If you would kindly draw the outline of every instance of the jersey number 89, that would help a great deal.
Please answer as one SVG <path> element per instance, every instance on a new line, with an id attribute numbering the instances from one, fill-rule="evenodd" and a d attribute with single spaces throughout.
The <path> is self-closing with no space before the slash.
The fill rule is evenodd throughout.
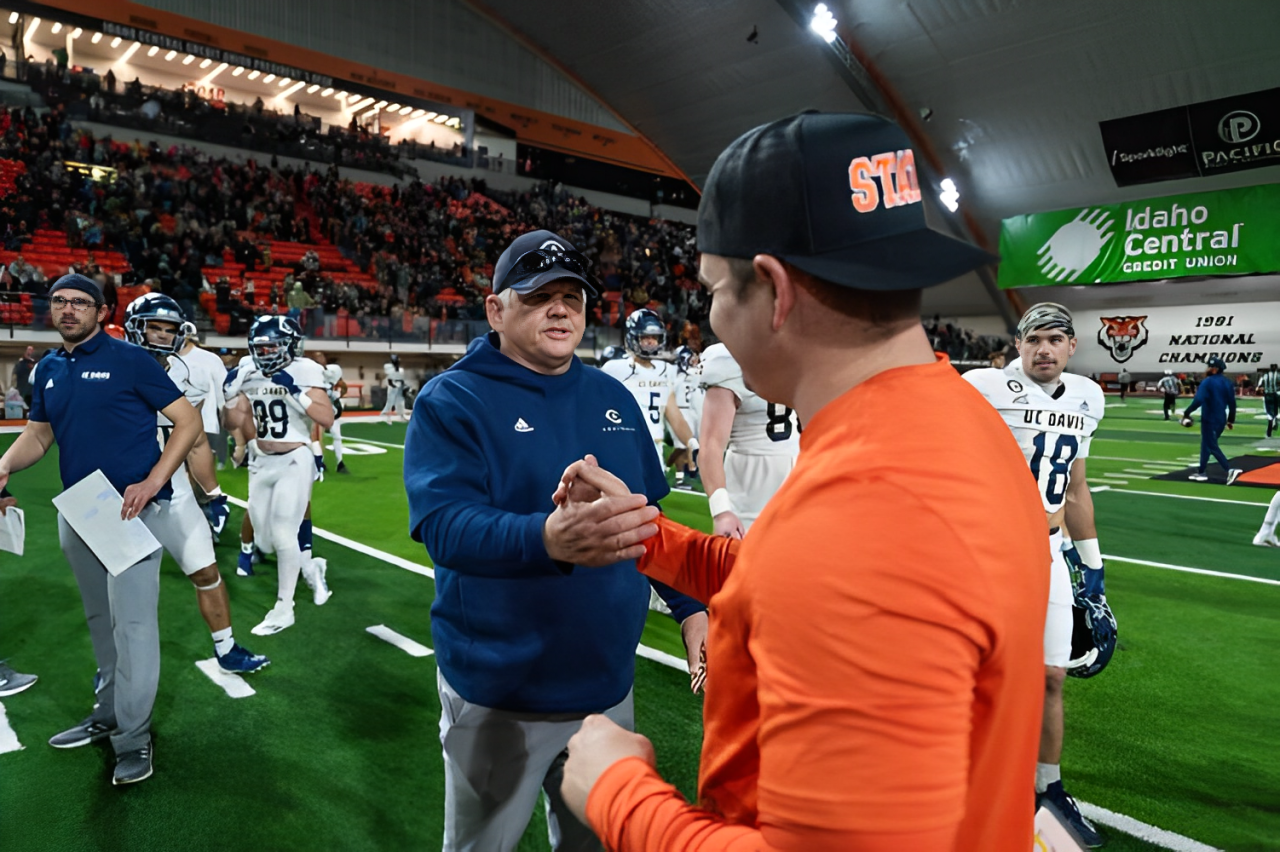
<path id="1" fill-rule="evenodd" d="M 767 408 L 766 435 L 774 442 L 781 442 L 790 439 L 792 435 L 792 411 L 789 407 L 769 402 Z"/>
<path id="2" fill-rule="evenodd" d="M 273 399 L 267 404 L 263 400 L 255 399 L 252 404 L 256 423 L 257 438 L 268 438 L 281 439 L 286 436 L 288 425 L 288 414 L 285 402 L 281 399 Z"/>
<path id="3" fill-rule="evenodd" d="M 1071 465 L 1078 453 L 1079 445 L 1076 437 L 1069 434 L 1059 434 L 1051 451 L 1046 452 L 1046 433 L 1041 432 L 1032 440 L 1035 451 L 1030 462 L 1030 469 L 1037 482 L 1044 490 L 1045 497 L 1049 504 L 1055 507 L 1060 505 L 1064 499 L 1069 479 Z"/>

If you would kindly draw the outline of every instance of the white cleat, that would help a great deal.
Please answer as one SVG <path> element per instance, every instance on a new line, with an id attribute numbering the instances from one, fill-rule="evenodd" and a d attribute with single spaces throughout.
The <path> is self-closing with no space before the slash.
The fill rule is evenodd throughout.
<path id="1" fill-rule="evenodd" d="M 304 566 L 302 570 L 303 579 L 312 590 L 314 604 L 318 606 L 325 604 L 332 594 L 326 583 L 327 561 L 323 558 L 311 558 Z"/>
<path id="2" fill-rule="evenodd" d="M 1252 540 L 1253 546 L 1280 548 L 1280 541 L 1274 533 L 1270 534 L 1266 534 L 1259 532 Z"/>
<path id="3" fill-rule="evenodd" d="M 1232 485 L 1243 472 L 1241 469 L 1229 469 L 1226 485 Z"/>
<path id="4" fill-rule="evenodd" d="M 276 605 L 268 613 L 262 622 L 251 630 L 253 634 L 263 636 L 275 634 L 294 625 L 295 621 L 293 602 L 277 601 Z"/>

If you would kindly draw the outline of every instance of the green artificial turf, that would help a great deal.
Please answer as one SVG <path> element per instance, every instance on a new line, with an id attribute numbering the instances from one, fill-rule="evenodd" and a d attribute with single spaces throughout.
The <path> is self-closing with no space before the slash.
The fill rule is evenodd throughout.
<path id="1" fill-rule="evenodd" d="M 315 553 L 328 559 L 333 600 L 317 609 L 300 589 L 297 625 L 271 638 L 248 633 L 275 600 L 275 572 L 270 561 L 251 579 L 233 575 L 240 510 L 235 508 L 217 554 L 231 592 L 237 639 L 274 660 L 273 665 L 247 681 L 258 694 L 232 700 L 193 665 L 213 652 L 190 585 L 169 559 L 162 568 L 161 625 L 164 663 L 155 714 L 156 778 L 130 789 L 109 786 L 110 749 L 101 745 L 57 752 L 44 740 L 88 714 L 94 666 L 77 591 L 57 545 L 50 498 L 59 490 L 55 457 L 10 483 L 28 511 L 28 556 L 0 555 L 0 657 L 41 676 L 38 685 L 1 703 L 25 750 L 0 755 L 0 848 L 7 852 L 83 850 L 413 850 L 438 848 L 442 829 L 442 781 L 434 658 L 416 658 L 365 632 L 379 623 L 430 646 L 431 579 L 317 535 Z M 1108 566 L 1108 594 L 1120 624 L 1120 651 L 1097 679 L 1068 681 L 1064 779 L 1077 798 L 1225 850 L 1280 849 L 1280 737 L 1273 718 L 1280 701 L 1280 585 L 1185 573 L 1114 559 Z M 1198 434 L 1150 413 L 1159 401 L 1132 398 L 1125 407 L 1109 407 L 1088 467 L 1092 484 L 1128 479 L 1094 494 L 1102 550 L 1111 556 L 1280 580 L 1280 552 L 1249 546 L 1270 495 L 1267 490 L 1151 480 L 1147 477 L 1198 455 Z M 350 476 L 331 473 L 313 491 L 315 527 L 418 565 L 431 565 L 423 547 L 409 539 L 401 473 L 404 426 L 345 420 Z M 663 775 L 690 796 L 696 786 L 701 700 L 689 693 L 686 674 L 643 659 L 636 661 L 637 727 L 654 741 Z M 1262 454 L 1262 428 L 1242 408 L 1241 425 L 1222 439 L 1227 455 Z M 673 492 L 663 506 L 677 521 L 709 529 L 705 496 Z M 679 630 L 668 618 L 652 613 L 643 643 L 682 658 Z M 1104 827 L 1110 850 L 1141 852 L 1162 848 Z M 537 808 L 520 849 L 546 850 L 545 821 Z M 225 471 L 221 481 L 228 494 L 245 497 L 245 472 Z M 1208 497 L 1237 502 L 1211 503 L 1184 497 Z"/>

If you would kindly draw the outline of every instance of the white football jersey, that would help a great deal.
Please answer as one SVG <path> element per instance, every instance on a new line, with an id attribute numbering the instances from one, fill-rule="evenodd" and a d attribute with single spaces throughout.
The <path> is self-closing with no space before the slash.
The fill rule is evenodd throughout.
<path id="1" fill-rule="evenodd" d="M 786 406 L 769 402 L 745 387 L 740 366 L 723 344 L 714 344 L 706 349 L 702 357 L 701 385 L 704 392 L 711 387 L 723 387 L 733 392 L 739 402 L 731 429 L 729 449 L 742 455 L 785 456 L 795 458 L 799 452 L 799 423 L 794 411 Z"/>
<path id="2" fill-rule="evenodd" d="M 185 354 L 168 358 L 170 363 L 179 358 L 183 361 L 186 369 L 188 387 L 182 388 L 184 394 L 194 407 L 198 405 L 206 433 L 219 433 L 219 414 L 225 403 L 223 388 L 227 371 L 220 358 L 212 352 L 196 346 Z"/>
<path id="3" fill-rule="evenodd" d="M 1085 377 L 1065 372 L 1061 375 L 1061 385 L 1051 394 L 1025 375 L 1019 359 L 1003 369 L 985 368 L 968 371 L 963 375 L 997 410 L 1010 428 L 1022 451 L 1037 482 L 1046 513 L 1055 513 L 1063 507 L 1073 461 L 1088 457 L 1092 437 L 1105 413 L 1105 397 L 1097 383 Z"/>
<path id="4" fill-rule="evenodd" d="M 702 405 L 705 395 L 705 389 L 702 385 L 701 363 L 692 366 L 687 372 L 679 374 L 674 389 L 677 401 L 677 405 L 689 426 L 692 434 L 695 438 L 699 433 Z"/>
<path id="5" fill-rule="evenodd" d="M 384 363 L 384 373 L 386 377 L 388 388 L 403 388 L 405 385 L 405 374 L 404 370 L 395 366 L 391 362 Z"/>
<path id="6" fill-rule="evenodd" d="M 322 367 L 323 377 L 328 387 L 328 392 L 331 399 L 336 402 L 341 398 L 341 393 L 337 388 L 338 383 L 343 380 L 343 374 L 341 366 L 337 364 L 328 364 Z"/>
<path id="7" fill-rule="evenodd" d="M 599 369 L 626 385 L 645 417 L 653 440 L 659 444 L 663 441 L 664 433 L 663 427 L 664 415 L 668 401 L 674 391 L 677 369 L 672 362 L 653 360 L 647 368 L 638 364 L 633 356 L 609 361 Z"/>
<path id="8" fill-rule="evenodd" d="M 242 393 L 248 398 L 254 416 L 257 439 L 289 443 L 309 443 L 313 423 L 290 393 L 259 370 L 250 356 L 244 356 L 235 371 L 229 374 L 225 390 L 225 399 L 230 400 Z M 280 372 L 288 374 L 300 389 L 319 388 L 327 393 L 328 389 L 321 366 L 309 358 L 301 357 L 296 359 Z"/>

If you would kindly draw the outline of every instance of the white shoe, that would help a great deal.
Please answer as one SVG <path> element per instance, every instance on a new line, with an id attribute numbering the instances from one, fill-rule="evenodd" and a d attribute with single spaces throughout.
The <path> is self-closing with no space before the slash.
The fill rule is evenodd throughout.
<path id="1" fill-rule="evenodd" d="M 1232 485 L 1243 472 L 1241 469 L 1229 469 L 1226 485 Z"/>
<path id="2" fill-rule="evenodd" d="M 1280 548 L 1280 541 L 1274 533 L 1266 534 L 1259 532 L 1252 540 L 1253 546 Z"/>
<path id="3" fill-rule="evenodd" d="M 276 605 L 269 611 L 263 621 L 251 630 L 252 634 L 264 636 L 274 634 L 294 625 L 295 621 L 293 602 L 277 601 Z"/>
<path id="4" fill-rule="evenodd" d="M 1199 482 L 1208 482 L 1208 476 L 1203 474 L 1192 474 L 1188 476 L 1188 480 Z"/>
<path id="5" fill-rule="evenodd" d="M 307 561 L 302 570 L 303 579 L 312 590 L 314 604 L 318 606 L 325 604 L 332 595 L 325 578 L 327 571 L 327 560 L 323 558 L 312 558 Z"/>

